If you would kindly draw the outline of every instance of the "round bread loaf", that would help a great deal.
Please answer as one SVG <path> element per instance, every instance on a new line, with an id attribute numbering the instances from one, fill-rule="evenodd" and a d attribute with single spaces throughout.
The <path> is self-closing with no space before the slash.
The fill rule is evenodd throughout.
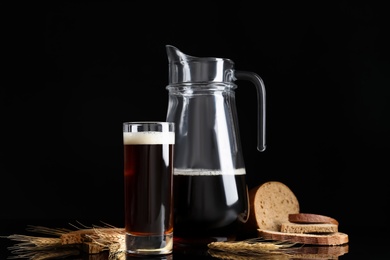
<path id="1" fill-rule="evenodd" d="M 247 230 L 255 230 L 259 229 L 263 230 L 280 231 L 281 225 L 283 223 L 288 222 L 288 218 L 289 214 L 295 214 L 299 213 L 299 202 L 295 195 L 290 189 L 289 187 L 282 183 L 277 181 L 269 181 L 249 190 L 249 199 L 250 207 L 249 218 L 245 226 Z"/>

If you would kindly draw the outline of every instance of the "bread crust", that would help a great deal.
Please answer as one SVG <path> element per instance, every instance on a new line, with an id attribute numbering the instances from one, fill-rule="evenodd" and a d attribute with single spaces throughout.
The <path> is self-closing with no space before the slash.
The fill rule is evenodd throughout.
<path id="1" fill-rule="evenodd" d="M 297 198 L 290 188 L 286 185 L 277 181 L 269 181 L 253 188 L 249 192 L 249 197 L 250 211 L 248 220 L 245 226 L 246 230 L 255 230 L 260 229 L 280 231 L 281 223 L 288 222 L 288 218 L 289 214 L 294 214 L 299 213 L 299 203 Z"/>
<path id="2" fill-rule="evenodd" d="M 289 214 L 288 219 L 289 221 L 293 223 L 309 224 L 321 224 L 321 223 L 325 224 L 330 223 L 328 224 L 333 224 L 337 225 L 339 224 L 337 220 L 333 218 L 323 215 L 308 213 L 298 213 L 294 214 Z"/>

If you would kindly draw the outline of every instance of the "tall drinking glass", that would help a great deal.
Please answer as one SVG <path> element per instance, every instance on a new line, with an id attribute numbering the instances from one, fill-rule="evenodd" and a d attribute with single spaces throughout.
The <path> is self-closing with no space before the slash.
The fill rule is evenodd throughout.
<path id="1" fill-rule="evenodd" d="M 124 122 L 123 127 L 124 155 L 124 178 L 125 200 L 125 210 L 126 250 L 128 254 L 147 255 L 164 255 L 172 253 L 173 243 L 173 163 L 175 136 L 174 123 L 166 122 Z"/>

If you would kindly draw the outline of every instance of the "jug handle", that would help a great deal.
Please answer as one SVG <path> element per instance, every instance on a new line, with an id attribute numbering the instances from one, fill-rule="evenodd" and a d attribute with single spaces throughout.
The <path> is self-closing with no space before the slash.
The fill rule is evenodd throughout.
<path id="1" fill-rule="evenodd" d="M 256 86 L 257 94 L 258 107 L 257 120 L 258 133 L 257 142 L 257 147 L 258 151 L 263 152 L 266 148 L 265 134 L 266 130 L 266 122 L 266 99 L 265 86 L 263 81 L 261 77 L 255 73 L 246 71 L 235 71 L 235 75 L 236 79 L 241 80 L 246 80 L 252 82 Z"/>

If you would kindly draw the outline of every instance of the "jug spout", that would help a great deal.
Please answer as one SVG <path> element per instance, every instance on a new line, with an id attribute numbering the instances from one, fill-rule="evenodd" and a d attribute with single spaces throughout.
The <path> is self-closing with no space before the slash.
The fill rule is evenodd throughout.
<path id="1" fill-rule="evenodd" d="M 187 55 L 182 52 L 177 48 L 171 45 L 166 45 L 166 50 L 168 58 L 169 63 L 179 63 L 182 61 L 188 60 L 192 58 L 192 56 Z"/>
<path id="2" fill-rule="evenodd" d="M 201 83 L 234 82 L 234 76 L 233 72 L 234 68 L 234 62 L 229 59 L 210 57 L 196 57 L 185 54 L 175 47 L 171 45 L 165 45 L 169 63 L 169 84 L 194 83 Z"/>

